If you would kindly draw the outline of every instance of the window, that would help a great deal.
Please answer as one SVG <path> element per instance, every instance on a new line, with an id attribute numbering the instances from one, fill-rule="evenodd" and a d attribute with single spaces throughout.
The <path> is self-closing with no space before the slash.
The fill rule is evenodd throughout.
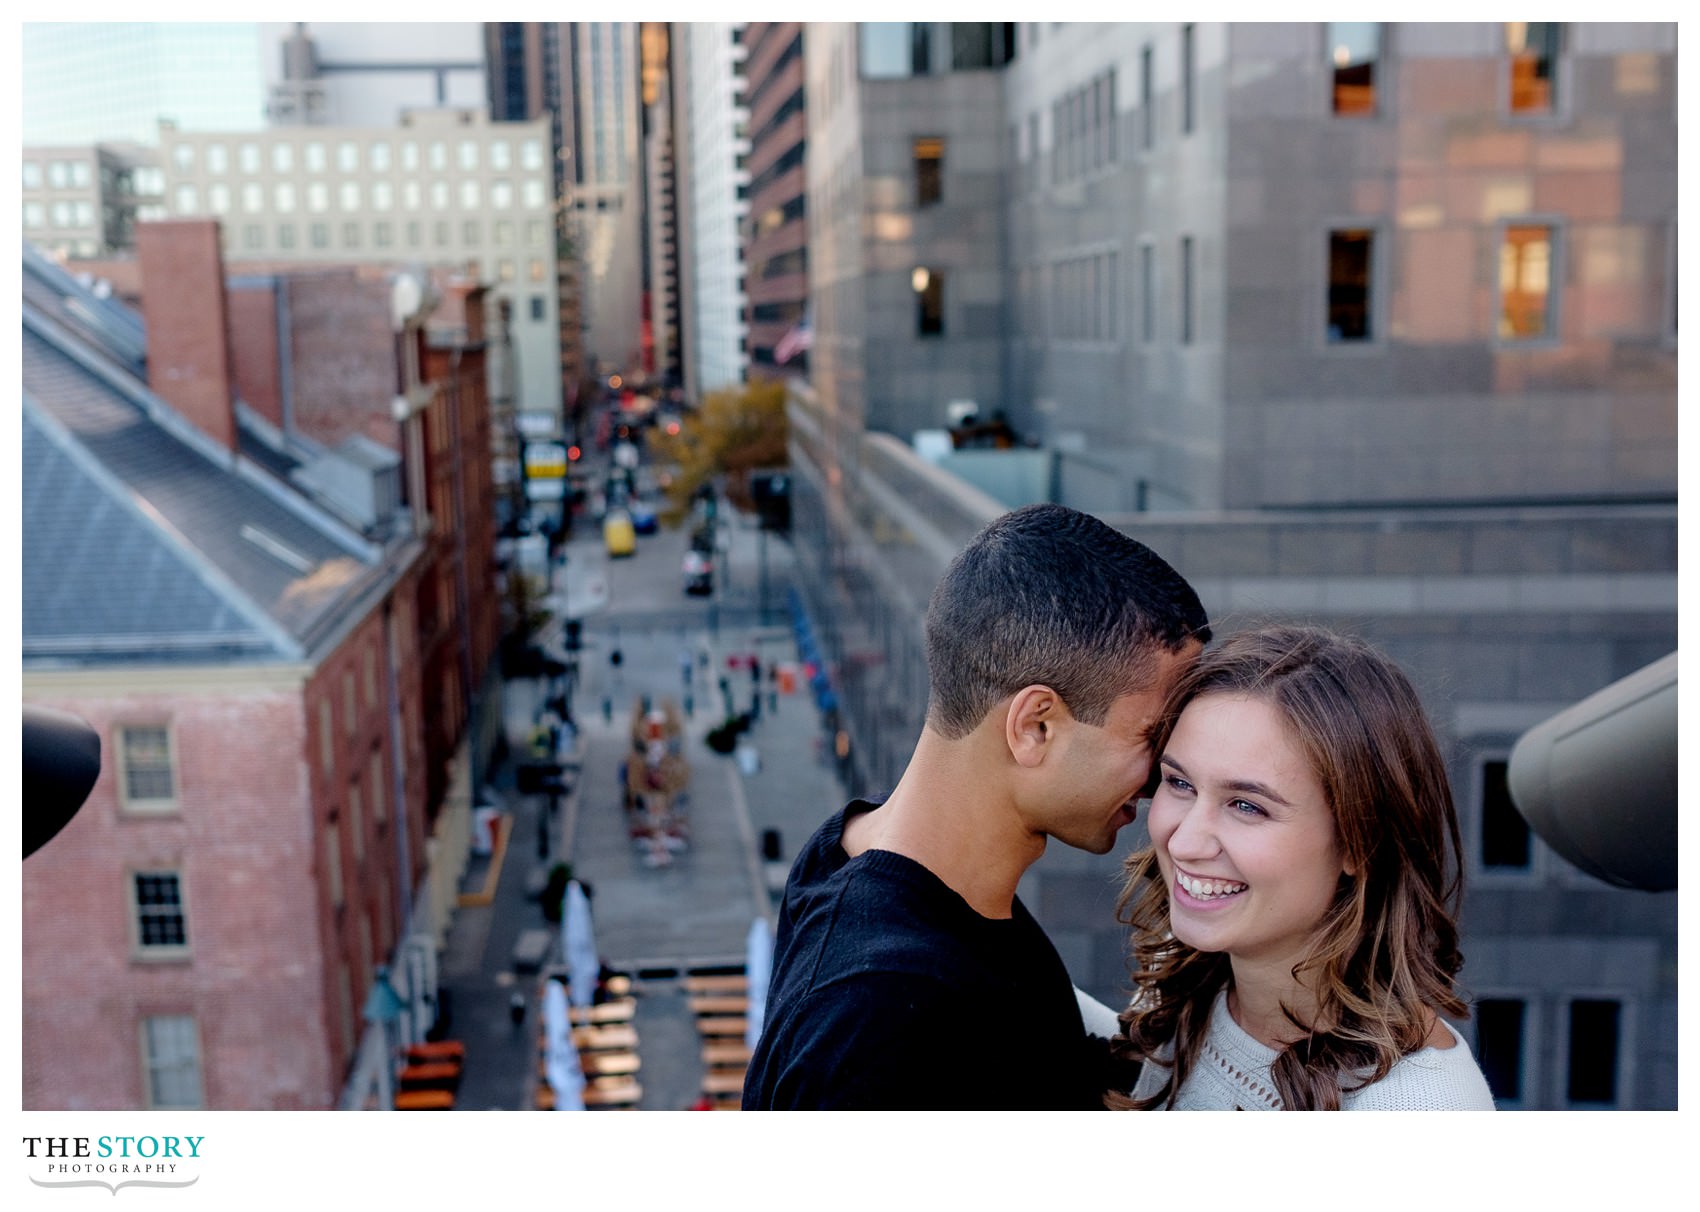
<path id="1" fill-rule="evenodd" d="M 528 180 L 523 183 L 522 190 L 522 200 L 525 207 L 531 209 L 537 209 L 545 206 L 546 196 L 544 184 L 541 180 Z"/>
<path id="2" fill-rule="evenodd" d="M 257 143 L 245 142 L 238 146 L 238 160 L 240 171 L 249 174 L 259 173 L 261 166 L 261 149 Z"/>
<path id="3" fill-rule="evenodd" d="M 1500 291 L 1501 301 L 1499 335 L 1504 340 L 1540 339 L 1553 336 L 1553 227 L 1542 224 L 1511 224 L 1504 227 L 1500 249 Z"/>
<path id="4" fill-rule="evenodd" d="M 192 214 L 198 210 L 198 196 L 196 187 L 192 184 L 185 183 L 177 186 L 174 192 L 175 209 L 179 215 Z"/>
<path id="5" fill-rule="evenodd" d="M 918 137 L 913 140 L 913 148 L 915 183 L 915 205 L 919 208 L 934 205 L 942 201 L 942 160 L 945 142 L 941 137 Z"/>
<path id="6" fill-rule="evenodd" d="M 533 245 L 539 245 L 545 243 L 545 229 L 542 220 L 527 220 L 526 231 L 526 243 Z"/>
<path id="7" fill-rule="evenodd" d="M 481 243 L 481 225 L 477 220 L 470 219 L 463 221 L 462 232 L 462 243 L 469 246 L 474 246 Z"/>
<path id="8" fill-rule="evenodd" d="M 458 162 L 460 170 L 476 170 L 479 165 L 479 144 L 474 140 L 467 139 L 460 142 L 458 150 Z"/>
<path id="9" fill-rule="evenodd" d="M 402 204 L 405 209 L 415 211 L 420 209 L 422 204 L 422 190 L 419 182 L 415 180 L 407 180 L 402 183 Z"/>
<path id="10" fill-rule="evenodd" d="M 328 224 L 321 222 L 315 222 L 310 225 L 309 232 L 310 245 L 316 249 L 324 249 L 329 247 L 329 229 Z"/>
<path id="11" fill-rule="evenodd" d="M 142 1047 L 149 1108 L 158 1109 L 173 1108 L 199 1108 L 203 1106 L 196 1022 L 192 1015 L 167 1015 L 146 1017 L 142 1023 Z"/>
<path id="12" fill-rule="evenodd" d="M 329 209 L 329 193 L 327 184 L 321 181 L 316 181 L 308 183 L 306 195 L 308 210 L 317 213 L 322 213 Z"/>
<path id="13" fill-rule="evenodd" d="M 371 187 L 371 207 L 376 210 L 387 211 L 393 208 L 393 185 L 387 181 L 379 181 L 373 183 Z"/>
<path id="14" fill-rule="evenodd" d="M 278 249 L 292 250 L 296 244 L 296 232 L 293 224 L 280 224 L 277 228 L 276 235 Z"/>
<path id="15" fill-rule="evenodd" d="M 1561 25 L 1557 23 L 1508 22 L 1505 27 L 1510 64 L 1510 82 L 1509 101 L 1511 112 L 1518 114 L 1551 114 L 1557 109 L 1556 82 L 1557 62 L 1561 47 Z"/>
<path id="16" fill-rule="evenodd" d="M 900 78 L 913 74 L 914 49 L 911 43 L 910 22 L 866 22 L 859 25 L 860 43 L 860 76 L 865 79 Z"/>
<path id="17" fill-rule="evenodd" d="M 122 726 L 117 730 L 120 765 L 120 784 L 123 806 L 130 811 L 151 811 L 174 810 L 177 805 L 170 729 L 164 726 Z"/>
<path id="18" fill-rule="evenodd" d="M 1180 342 L 1184 345 L 1192 344 L 1194 338 L 1195 244 L 1193 237 L 1183 236 L 1180 243 L 1180 263 L 1181 287 L 1180 310 Z"/>
<path id="19" fill-rule="evenodd" d="M 504 258 L 497 262 L 497 276 L 499 281 L 510 282 L 515 279 L 515 266 L 513 260 Z"/>
<path id="20" fill-rule="evenodd" d="M 1531 867 L 1531 834 L 1527 823 L 1514 806 L 1508 787 L 1506 758 L 1493 758 L 1480 764 L 1480 802 L 1479 841 L 1482 867 L 1490 869 L 1527 870 Z"/>
<path id="21" fill-rule="evenodd" d="M 371 170 L 377 172 L 389 171 L 391 164 L 391 148 L 388 142 L 380 141 L 372 143 L 368 149 L 368 164 Z"/>
<path id="22" fill-rule="evenodd" d="M 543 148 L 540 140 L 534 139 L 527 139 L 521 145 L 521 167 L 530 170 L 537 170 L 543 168 Z"/>
<path id="23" fill-rule="evenodd" d="M 73 203 L 73 210 L 75 225 L 79 227 L 94 227 L 94 215 L 93 204 L 87 201 L 79 200 Z M 228 207 L 228 192 L 223 199 Z"/>
<path id="24" fill-rule="evenodd" d="M 463 209 L 474 210 L 479 208 L 481 191 L 479 182 L 475 179 L 464 179 L 460 182 L 459 197 L 460 205 Z"/>
<path id="25" fill-rule="evenodd" d="M 1190 134 L 1194 131 L 1195 115 L 1196 38 L 1194 24 L 1185 24 L 1181 30 L 1181 134 Z"/>
<path id="26" fill-rule="evenodd" d="M 540 283 L 545 280 L 545 262 L 539 258 L 533 258 L 528 261 L 528 268 L 527 273 L 529 282 Z"/>
<path id="27" fill-rule="evenodd" d="M 495 246 L 505 247 L 511 245 L 513 241 L 513 224 L 511 220 L 497 220 L 492 227 L 492 241 Z"/>
<path id="28" fill-rule="evenodd" d="M 293 183 L 284 182 L 276 185 L 274 189 L 274 208 L 281 213 L 289 213 L 294 211 L 296 207 L 296 191 Z"/>
<path id="29" fill-rule="evenodd" d="M 496 139 L 491 142 L 488 149 L 489 167 L 496 171 L 506 171 L 511 168 L 512 160 L 510 144 L 506 139 Z"/>
<path id="30" fill-rule="evenodd" d="M 246 224 L 243 228 L 243 247 L 248 250 L 256 250 L 262 247 L 264 243 L 264 228 L 258 224 Z"/>
<path id="31" fill-rule="evenodd" d="M 430 199 L 432 210 L 447 210 L 449 203 L 449 189 L 446 181 L 438 180 L 430 183 Z"/>
<path id="32" fill-rule="evenodd" d="M 173 163 L 177 170 L 185 172 L 193 171 L 196 159 L 196 154 L 194 145 L 187 143 L 178 143 L 173 146 L 172 153 Z"/>
<path id="33" fill-rule="evenodd" d="M 337 149 L 337 166 L 339 171 L 344 172 L 358 171 L 360 158 L 358 143 L 348 140 L 338 142 Z"/>
<path id="34" fill-rule="evenodd" d="M 227 146 L 220 142 L 207 144 L 205 160 L 207 172 L 213 174 L 224 174 L 229 172 L 229 158 Z"/>
<path id="35" fill-rule="evenodd" d="M 46 217 L 46 211 L 44 205 L 39 202 L 24 202 L 23 207 L 23 225 L 27 228 L 37 228 L 45 225 Z"/>
<path id="36" fill-rule="evenodd" d="M 303 152 L 304 168 L 310 172 L 323 172 L 327 164 L 326 146 L 320 141 L 309 141 L 304 145 Z"/>
<path id="37" fill-rule="evenodd" d="M 221 182 L 217 182 L 208 186 L 208 209 L 214 214 L 222 215 L 229 213 L 231 200 L 230 186 Z"/>
<path id="38" fill-rule="evenodd" d="M 31 189 L 40 188 L 42 183 L 42 171 L 40 162 L 27 160 L 22 163 L 22 184 L 24 188 Z"/>
<path id="39" fill-rule="evenodd" d="M 1525 1061 L 1526 1003 L 1521 999 L 1504 998 L 1490 999 L 1485 998 L 1475 1003 L 1475 1054 L 1497 1105 L 1522 1103 Z"/>
<path id="40" fill-rule="evenodd" d="M 1140 248 L 1141 341 L 1148 344 L 1155 339 L 1155 305 L 1156 293 L 1155 270 L 1155 246 L 1146 242 Z"/>
<path id="41" fill-rule="evenodd" d="M 1615 1000 L 1578 999 L 1570 1002 L 1570 1012 L 1566 1099 L 1573 1106 L 1611 1107 L 1617 1105 L 1621 1018 L 1621 1003 Z"/>
<path id="42" fill-rule="evenodd" d="M 187 952 L 186 922 L 180 873 L 174 870 L 134 871 L 131 883 L 137 948 L 141 953 L 149 955 L 179 955 Z"/>
<path id="43" fill-rule="evenodd" d="M 1373 304 L 1372 275 L 1374 232 L 1370 229 L 1338 229 L 1329 233 L 1327 311 L 1327 338 L 1330 343 L 1369 341 L 1373 338 L 1372 309 Z"/>
<path id="44" fill-rule="evenodd" d="M 492 182 L 490 192 L 490 206 L 495 209 L 507 209 L 513 207 L 514 192 L 511 180 L 501 179 Z"/>
<path id="45" fill-rule="evenodd" d="M 333 815 L 325 824 L 322 836 L 325 887 L 329 902 L 333 908 L 342 908 L 344 901 L 342 862 L 340 848 L 339 823 Z"/>
<path id="46" fill-rule="evenodd" d="M 1146 45 L 1140 51 L 1140 98 L 1141 126 L 1140 145 L 1143 150 L 1152 149 L 1154 138 L 1154 51 L 1152 46 Z"/>
<path id="47" fill-rule="evenodd" d="M 358 182 L 350 181 L 342 181 L 338 188 L 339 206 L 341 210 L 346 212 L 358 210 L 360 206 L 360 186 Z"/>
<path id="48" fill-rule="evenodd" d="M 434 243 L 439 247 L 446 247 L 450 241 L 450 226 L 447 221 L 439 220 L 434 223 L 433 228 Z"/>
<path id="49" fill-rule="evenodd" d="M 359 247 L 361 242 L 361 224 L 357 221 L 347 221 L 342 224 L 341 231 L 342 246 L 346 249 L 354 249 Z"/>
<path id="50" fill-rule="evenodd" d="M 318 716 L 321 766 L 323 773 L 328 775 L 333 772 L 335 762 L 333 710 L 330 700 L 326 697 L 321 699 L 318 705 Z"/>
<path id="51" fill-rule="evenodd" d="M 357 780 L 349 785 L 349 811 L 352 835 L 352 845 L 354 860 L 358 864 L 364 860 L 364 813 L 360 783 Z"/>
<path id="52" fill-rule="evenodd" d="M 918 266 L 912 273 L 911 284 L 917 296 L 917 334 L 921 336 L 938 336 L 944 334 L 944 276 L 941 272 Z"/>
<path id="53" fill-rule="evenodd" d="M 406 225 L 405 237 L 408 246 L 414 248 L 419 247 L 422 241 L 421 230 L 421 224 L 415 220 L 409 220 Z"/>
<path id="54" fill-rule="evenodd" d="M 272 161 L 274 171 L 281 172 L 293 171 L 294 165 L 294 149 L 292 144 L 287 142 L 281 142 L 272 145 Z"/>
<path id="55" fill-rule="evenodd" d="M 541 322 L 546 318 L 545 301 L 542 296 L 531 296 L 530 301 L 530 319 L 535 322 Z"/>
<path id="56" fill-rule="evenodd" d="M 1380 56 L 1381 24 L 1371 22 L 1335 22 L 1327 25 L 1328 52 L 1332 65 L 1332 113 L 1343 116 L 1373 115 L 1376 111 L 1376 71 Z"/>
<path id="57" fill-rule="evenodd" d="M 431 170 L 441 171 L 447 169 L 447 151 L 446 144 L 440 140 L 431 142 L 428 146 L 428 165 Z"/>
<path id="58" fill-rule="evenodd" d="M 372 809 L 372 816 L 375 824 L 382 824 L 386 819 L 386 802 L 384 771 L 381 748 L 374 747 L 369 762 L 369 777 L 371 789 Z"/>
<path id="59" fill-rule="evenodd" d="M 264 190 L 262 185 L 257 182 L 245 182 L 241 188 L 242 207 L 245 212 L 251 214 L 258 213 L 264 209 Z"/>

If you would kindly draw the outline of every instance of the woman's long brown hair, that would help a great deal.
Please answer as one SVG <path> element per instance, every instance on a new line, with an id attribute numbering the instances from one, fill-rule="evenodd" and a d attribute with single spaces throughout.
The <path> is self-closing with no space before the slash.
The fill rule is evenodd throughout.
<path id="1" fill-rule="evenodd" d="M 1431 1011 L 1460 1017 L 1467 1008 L 1452 982 L 1462 964 L 1455 927 L 1461 890 L 1459 829 L 1442 757 L 1415 690 L 1397 666 L 1363 642 L 1316 628 L 1280 626 L 1239 633 L 1203 655 L 1171 692 L 1154 731 L 1152 752 L 1160 755 L 1184 707 L 1209 693 L 1249 694 L 1276 707 L 1304 751 L 1328 799 L 1344 864 L 1357 876 L 1342 875 L 1333 901 L 1293 973 L 1315 996 L 1315 1016 L 1306 1022 L 1286 1010 L 1303 1037 L 1280 1052 L 1271 1070 L 1277 1093 L 1285 1109 L 1339 1109 L 1342 1094 L 1384 1078 L 1400 1058 L 1423 1047 L 1432 1026 Z M 1197 1062 L 1214 998 L 1232 981 L 1228 955 L 1196 951 L 1170 933 L 1169 896 L 1151 846 L 1130 855 L 1116 916 L 1131 927 L 1132 1005 L 1121 1016 L 1126 1038 L 1117 1042 L 1123 1055 L 1144 1060 L 1172 1042 L 1170 1081 L 1147 1100 L 1111 1095 L 1110 1106 L 1143 1109 L 1169 1104 Z"/>

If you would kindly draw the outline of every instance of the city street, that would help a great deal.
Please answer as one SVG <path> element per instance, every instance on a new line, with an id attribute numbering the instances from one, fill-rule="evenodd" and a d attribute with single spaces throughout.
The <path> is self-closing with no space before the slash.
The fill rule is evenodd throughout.
<path id="1" fill-rule="evenodd" d="M 679 979 L 695 970 L 740 966 L 752 919 L 772 915 L 772 889 L 813 827 L 842 804 L 842 792 L 823 754 L 819 713 L 804 691 L 764 697 L 759 718 L 748 735 L 759 756 L 759 770 L 744 774 L 733 757 L 711 751 L 702 738 L 725 717 L 728 693 L 735 712 L 750 710 L 751 682 L 747 669 L 727 663 L 755 651 L 764 666 L 797 658 L 787 599 L 792 564 L 790 545 L 723 507 L 725 548 L 718 562 L 716 594 L 706 599 L 685 595 L 680 570 L 688 538 L 684 528 L 639 536 L 636 555 L 609 560 L 594 522 L 582 518 L 554 582 L 561 600 L 582 601 L 586 586 L 602 581 L 608 603 L 584 619 L 572 713 L 579 730 L 569 766 L 570 791 L 551 815 L 547 796 L 518 794 L 511 766 L 495 772 L 496 793 L 515 822 L 492 903 L 462 907 L 451 928 L 442 971 L 453 1015 L 451 1033 L 467 1042 L 468 1060 L 458 1103 L 464 1109 L 521 1109 L 535 1105 L 538 974 L 516 969 L 514 950 L 524 931 L 548 928 L 536 896 L 552 863 L 564 859 L 591 893 L 598 950 L 606 964 L 634 978 L 642 1109 L 686 1109 L 701 1090 L 700 1042 Z M 690 846 L 664 866 L 652 866 L 628 835 L 618 768 L 630 748 L 632 707 L 646 695 L 654 706 L 672 700 L 684 722 Z M 506 731 L 515 753 L 523 749 L 548 687 L 539 679 L 517 679 L 506 687 Z M 518 1028 L 510 1020 L 510 997 L 524 994 L 528 1016 Z M 778 861 L 763 861 L 763 837 L 773 831 Z M 487 873 L 475 864 L 467 883 L 485 883 Z M 540 831 L 549 843 L 548 858 L 539 854 Z M 560 961 L 556 943 L 543 967 Z M 552 647 L 557 628 L 543 634 Z"/>

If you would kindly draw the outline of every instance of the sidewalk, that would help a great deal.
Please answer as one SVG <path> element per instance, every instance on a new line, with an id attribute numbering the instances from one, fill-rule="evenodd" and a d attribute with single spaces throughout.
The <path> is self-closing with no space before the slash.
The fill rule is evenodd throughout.
<path id="1" fill-rule="evenodd" d="M 677 979 L 695 968 L 742 964 L 748 926 L 758 913 L 772 919 L 775 891 L 796 852 L 822 820 L 842 806 L 844 795 L 831 768 L 823 763 L 822 723 L 805 685 L 771 703 L 764 692 L 760 717 L 747 735 L 761 757 L 758 771 L 743 775 L 733 757 L 712 752 L 702 738 L 723 716 L 718 677 L 727 676 L 739 711 L 750 707 L 748 670 L 728 670 L 726 657 L 756 649 L 764 665 L 798 657 L 789 625 L 723 631 L 719 638 L 666 628 L 645 631 L 641 615 L 619 620 L 622 688 L 610 721 L 603 715 L 601 691 L 581 685 L 571 708 L 580 729 L 575 750 L 579 768 L 552 821 L 546 796 L 518 794 L 510 761 L 492 779 L 512 824 L 491 903 L 460 908 L 451 927 L 441 970 L 452 1017 L 450 1032 L 467 1044 L 468 1057 L 458 1102 L 462 1109 L 531 1108 L 536 1075 L 537 973 L 514 971 L 514 947 L 524 931 L 544 929 L 555 935 L 535 897 L 550 864 L 564 858 L 591 894 L 599 950 L 608 964 L 634 977 L 644 1109 L 684 1109 L 696 1099 L 700 1085 L 699 1041 Z M 632 703 L 640 695 L 684 701 L 679 650 L 707 647 L 709 666 L 693 665 L 693 714 L 685 720 L 685 756 L 690 765 L 690 848 L 667 867 L 649 868 L 628 837 L 618 778 L 619 763 L 628 749 Z M 522 754 L 546 684 L 528 679 L 509 682 L 505 693 L 509 743 L 516 758 Z M 582 661 L 587 668 L 604 661 L 612 641 L 607 629 L 586 628 Z M 526 997 L 526 1017 L 517 1029 L 509 1019 L 509 998 L 516 990 Z M 760 846 L 767 831 L 777 832 L 778 862 L 764 865 Z M 462 892 L 485 885 L 485 873 L 475 861 Z M 546 830 L 548 858 L 540 857 L 538 830 Z M 547 963 L 560 958 L 554 937 Z"/>

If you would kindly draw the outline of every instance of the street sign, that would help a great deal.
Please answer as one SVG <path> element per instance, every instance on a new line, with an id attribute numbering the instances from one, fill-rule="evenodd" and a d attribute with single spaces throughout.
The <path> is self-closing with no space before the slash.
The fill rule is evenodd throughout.
<path id="1" fill-rule="evenodd" d="M 525 445 L 524 460 L 527 481 L 548 480 L 559 480 L 565 476 L 567 464 L 567 451 L 564 444 L 553 442 L 530 442 Z"/>

